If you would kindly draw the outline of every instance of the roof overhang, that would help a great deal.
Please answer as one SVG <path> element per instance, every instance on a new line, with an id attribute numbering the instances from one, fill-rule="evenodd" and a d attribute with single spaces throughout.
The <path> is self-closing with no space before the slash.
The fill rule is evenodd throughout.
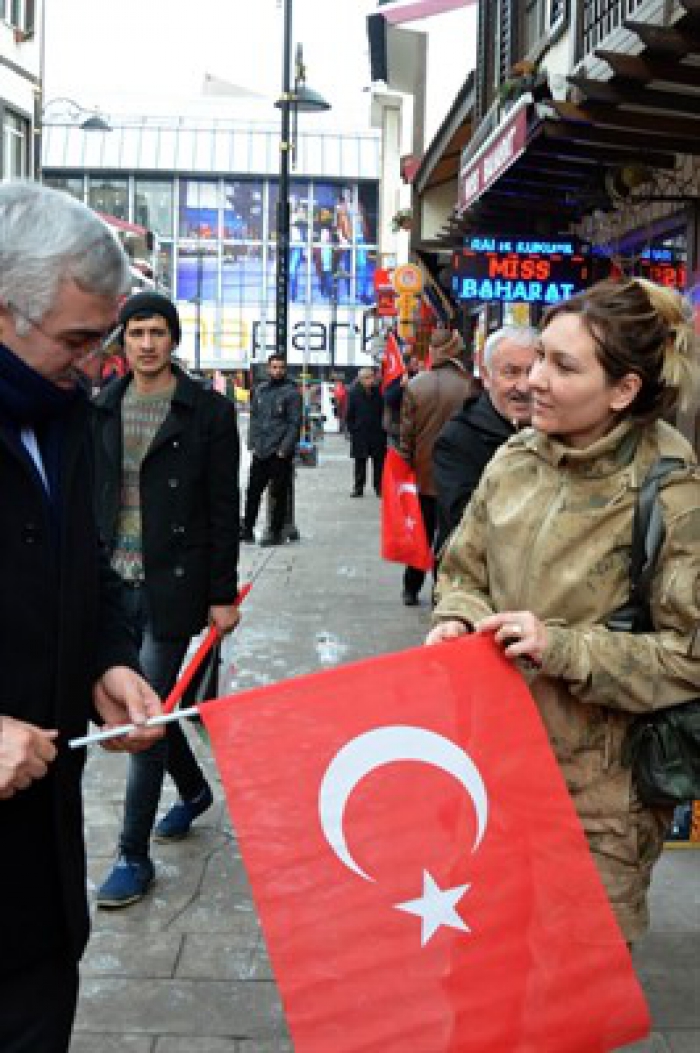
<path id="1" fill-rule="evenodd" d="M 412 181 L 417 193 L 421 194 L 432 188 L 457 179 L 462 152 L 472 135 L 472 124 L 474 97 L 474 74 L 472 71 L 467 78 L 421 161 Z"/>
<path id="2" fill-rule="evenodd" d="M 471 152 L 467 147 L 460 172 L 460 201 L 438 235 L 437 245 L 446 248 L 484 227 L 514 230 L 532 226 L 533 218 L 550 232 L 563 231 L 597 209 L 610 210 L 619 205 L 609 174 L 634 166 L 673 174 L 681 156 L 700 157 L 700 0 L 681 0 L 681 16 L 672 27 L 626 21 L 623 27 L 637 38 L 637 54 L 597 49 L 593 55 L 604 74 L 597 78 L 577 73 L 569 78 L 579 98 L 568 102 L 522 96 L 487 139 Z M 692 200 L 686 187 L 678 202 Z M 637 199 L 646 192 L 641 186 Z"/>

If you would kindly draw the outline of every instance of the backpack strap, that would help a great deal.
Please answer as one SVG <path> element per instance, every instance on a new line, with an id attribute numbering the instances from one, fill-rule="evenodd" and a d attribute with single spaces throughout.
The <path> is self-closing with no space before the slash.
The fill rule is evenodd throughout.
<path id="1" fill-rule="evenodd" d="M 648 605 L 651 592 L 651 583 L 655 571 L 659 553 L 665 538 L 665 528 L 661 506 L 658 500 L 659 487 L 664 478 L 675 470 L 685 467 L 685 462 L 681 458 L 661 457 L 651 467 L 642 484 L 637 501 L 633 523 L 630 569 L 631 600 Z"/>

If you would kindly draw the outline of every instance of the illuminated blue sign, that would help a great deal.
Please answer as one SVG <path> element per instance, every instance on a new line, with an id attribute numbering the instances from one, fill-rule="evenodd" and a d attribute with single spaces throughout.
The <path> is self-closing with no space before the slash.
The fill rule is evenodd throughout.
<path id="1" fill-rule="evenodd" d="M 545 303 L 551 304 L 570 297 L 577 290 L 577 286 L 570 282 L 511 281 L 499 279 L 493 280 L 488 278 L 482 279 L 455 277 L 453 281 L 453 288 L 458 298 L 462 299 L 488 301 Z"/>
<path id="2" fill-rule="evenodd" d="M 458 299 L 471 300 L 552 304 L 568 298 L 589 284 L 590 276 L 589 258 L 574 240 L 543 240 L 531 238 L 512 238 L 500 236 L 474 236 L 465 240 L 464 247 L 453 254 L 453 289 Z"/>

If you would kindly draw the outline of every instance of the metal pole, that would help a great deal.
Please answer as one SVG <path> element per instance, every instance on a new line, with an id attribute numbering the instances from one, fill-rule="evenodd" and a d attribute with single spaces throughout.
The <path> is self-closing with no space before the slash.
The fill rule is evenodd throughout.
<path id="1" fill-rule="evenodd" d="M 201 248 L 198 248 L 197 263 L 197 282 L 196 305 L 195 332 L 194 364 L 195 372 L 199 374 L 201 363 L 201 312 L 202 292 L 203 262 Z"/>
<path id="2" fill-rule="evenodd" d="M 276 351 L 286 359 L 288 342 L 289 252 L 290 242 L 289 175 L 291 140 L 290 132 L 292 43 L 291 45 L 292 0 L 284 0 L 283 61 L 282 82 L 280 155 L 277 218 L 276 318 Z"/>
<path id="3" fill-rule="evenodd" d="M 331 375 L 335 368 L 336 338 L 337 330 L 339 282 L 337 273 L 334 272 L 331 277 L 331 321 L 329 339 L 329 371 Z"/>
<path id="4" fill-rule="evenodd" d="M 290 243 L 289 176 L 292 143 L 290 114 L 293 105 L 291 79 L 292 53 L 292 0 L 284 0 L 283 53 L 280 154 L 277 220 L 276 316 L 276 331 L 275 350 L 287 360 L 288 340 L 289 257 Z M 294 520 L 294 473 L 292 469 L 287 490 L 283 535 L 287 541 L 297 541 L 301 538 Z M 268 535 L 271 535 L 271 501 L 268 493 Z"/>

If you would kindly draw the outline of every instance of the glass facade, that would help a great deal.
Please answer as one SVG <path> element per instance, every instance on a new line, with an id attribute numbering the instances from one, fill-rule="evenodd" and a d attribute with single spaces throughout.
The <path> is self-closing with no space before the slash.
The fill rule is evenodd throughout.
<path id="1" fill-rule="evenodd" d="M 192 327 L 201 326 L 200 348 L 211 348 L 214 357 L 230 354 L 250 360 L 270 352 L 274 343 L 278 187 L 275 179 L 250 177 L 204 178 L 83 175 L 45 170 L 44 182 L 81 198 L 97 210 L 145 227 L 155 233 L 159 283 L 178 303 L 183 320 L 184 346 L 190 340 Z M 306 344 L 321 362 L 329 347 L 331 326 L 339 326 L 338 346 L 346 339 L 348 357 L 353 357 L 360 341 L 358 322 L 363 308 L 374 302 L 373 277 L 376 262 L 378 183 L 294 178 L 290 185 L 290 250 L 289 273 L 290 355 L 301 351 Z"/>
<path id="2" fill-rule="evenodd" d="M 137 179 L 135 183 L 134 200 L 134 222 L 148 229 L 155 231 L 161 238 L 172 238 L 173 230 L 173 186 L 171 181 Z"/>
<path id="3" fill-rule="evenodd" d="M 124 221 L 129 220 L 129 206 L 128 183 L 127 179 L 115 177 L 93 177 L 89 180 L 88 189 L 88 204 L 98 212 L 113 216 Z"/>

